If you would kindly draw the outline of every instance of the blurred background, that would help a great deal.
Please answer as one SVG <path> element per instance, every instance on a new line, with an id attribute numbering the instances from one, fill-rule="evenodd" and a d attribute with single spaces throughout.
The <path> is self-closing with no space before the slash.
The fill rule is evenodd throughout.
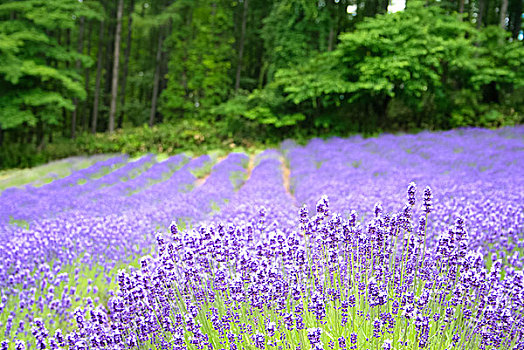
<path id="1" fill-rule="evenodd" d="M 522 24 L 523 0 L 279 0 L 145 0 L 0 0 L 0 169 L 31 166 L 55 159 L 82 154 L 123 152 L 137 154 L 142 152 L 177 153 L 186 150 L 202 153 L 218 148 L 253 147 L 277 143 L 291 137 L 299 142 L 318 136 L 375 135 L 382 132 L 414 132 L 426 129 L 447 129 L 466 126 L 495 127 L 522 123 L 524 110 L 524 54 Z"/>

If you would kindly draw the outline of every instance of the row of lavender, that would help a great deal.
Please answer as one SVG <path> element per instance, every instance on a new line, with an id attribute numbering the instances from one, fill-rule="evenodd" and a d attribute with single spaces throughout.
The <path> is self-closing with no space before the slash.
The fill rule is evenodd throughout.
<path id="1" fill-rule="evenodd" d="M 211 169 L 209 176 L 203 184 L 189 192 L 195 185 L 197 179 L 193 173 L 210 165 L 212 161 L 207 155 L 189 161 L 185 156 L 176 156 L 160 163 L 155 163 L 151 155 L 123 165 L 121 157 L 92 167 L 64 179 L 39 188 L 15 189 L 2 193 L 5 212 L 16 213 L 28 221 L 29 229 L 5 224 L 1 232 L 0 254 L 4 263 L 0 267 L 0 282 L 2 299 L 0 305 L 0 328 L 4 339 L 31 338 L 30 328 L 36 316 L 45 318 L 44 325 L 50 328 L 65 327 L 71 322 L 73 306 L 97 304 L 99 297 L 105 297 L 104 283 L 109 284 L 114 276 L 111 271 L 115 265 L 119 265 L 151 249 L 155 228 L 162 223 L 175 217 L 184 218 L 187 223 L 200 220 L 211 208 L 211 202 L 221 203 L 231 195 L 246 171 L 247 157 L 241 154 L 232 154 Z M 121 163 L 120 167 L 104 176 L 93 179 L 92 175 L 100 172 L 101 167 Z M 96 277 L 102 282 L 96 289 L 90 286 Z M 13 210 L 12 203 L 27 203 Z M 41 199 L 31 205 L 31 199 L 36 197 Z M 85 284 L 84 275 L 91 279 Z M 181 168 L 173 172 L 180 164 L 184 164 Z M 78 185 L 79 178 L 85 183 Z M 128 181 L 121 181 L 126 176 Z"/>
<path id="2" fill-rule="evenodd" d="M 23 273 L 7 291 L 22 301 L 24 306 L 8 304 L 3 313 L 17 320 L 16 310 L 31 305 L 32 334 L 37 338 L 31 344 L 83 349 L 111 347 L 204 348 L 426 348 L 522 348 L 524 281 L 522 273 L 523 212 L 522 160 L 523 128 L 492 131 L 475 130 L 399 137 L 387 136 L 372 140 L 361 139 L 314 141 L 305 147 L 284 143 L 283 149 L 291 168 L 293 198 L 287 191 L 282 170 L 282 154 L 272 150 L 259 155 L 249 180 L 236 192 L 229 175 L 240 170 L 247 157 L 234 155 L 219 163 L 207 182 L 188 193 L 158 192 L 157 201 L 148 201 L 153 195 L 122 197 L 92 211 L 102 214 L 110 210 L 130 217 L 135 227 L 126 227 L 138 236 L 157 222 L 165 223 L 177 217 L 207 224 L 182 233 L 172 224 L 170 237 L 157 236 L 158 254 L 142 259 L 142 268 L 119 272 L 118 287 L 108 302 L 95 303 L 88 298 L 73 312 L 70 303 L 54 299 L 59 292 L 47 290 L 48 299 L 68 306 L 56 309 L 65 321 L 73 316 L 78 328 L 64 337 L 62 332 L 47 334 L 52 325 L 33 319 L 39 313 L 32 285 L 45 290 L 49 282 L 64 285 L 44 264 L 34 282 Z M 110 266 L 124 255 L 103 247 L 118 245 L 127 232 L 112 224 L 119 215 L 94 225 L 115 233 L 111 240 L 93 236 L 102 245 L 82 245 L 76 248 L 86 263 L 94 261 Z M 432 198 L 431 190 L 419 191 L 411 184 L 405 206 L 400 199 L 401 188 L 412 180 L 431 185 L 436 196 Z M 324 192 L 330 195 L 331 203 L 324 197 L 317 203 L 315 216 L 302 209 L 296 219 L 297 204 L 314 203 Z M 226 198 L 230 202 L 216 214 L 210 202 L 223 203 Z M 230 158 L 236 170 L 220 172 Z M 20 286 L 29 280 L 29 293 L 18 293 Z M 95 261 L 84 253 L 97 252 Z M 12 346 L 27 346 L 22 342 L 11 341 Z M 58 237 L 67 237 L 70 232 L 62 230 Z M 86 234 L 82 230 L 75 240 Z"/>
<path id="3" fill-rule="evenodd" d="M 78 329 L 62 341 L 72 347 L 147 347 L 181 349 L 293 348 L 408 349 L 420 348 L 443 349 L 523 349 L 524 276 L 522 272 L 523 217 L 522 178 L 517 175 L 508 180 L 508 175 L 522 173 L 522 128 L 492 132 L 469 130 L 459 137 L 456 132 L 445 134 L 421 134 L 414 137 L 315 141 L 304 147 L 284 145 L 290 164 L 296 202 L 285 190 L 278 153 L 267 152 L 259 163 L 266 166 L 254 171 L 248 183 L 240 189 L 223 211 L 207 219 L 208 225 L 181 234 L 174 223 L 168 237 L 158 236 L 158 254 L 141 259 L 141 268 L 119 273 L 119 289 L 104 308 L 78 309 L 75 313 Z M 295 203 L 308 203 L 324 192 L 331 194 L 332 205 L 326 196 L 316 203 L 314 216 L 302 207 L 295 222 L 290 215 Z M 408 186 L 407 198 L 396 193 L 411 180 L 428 183 L 433 186 L 418 191 L 414 182 Z M 423 146 L 434 154 L 420 153 Z M 342 212 L 343 216 L 333 213 L 333 207 Z"/>
<path id="4" fill-rule="evenodd" d="M 321 195 L 328 195 L 332 200 L 332 206 L 335 211 L 348 215 L 354 209 L 360 216 L 369 213 L 375 204 L 380 202 L 387 211 L 399 210 L 403 204 L 399 195 L 409 182 L 413 181 L 421 185 L 429 186 L 435 190 L 435 213 L 429 223 L 431 238 L 428 244 L 435 244 L 438 240 L 438 234 L 446 230 L 457 216 L 464 217 L 469 224 L 472 249 L 488 249 L 492 252 L 512 252 L 522 239 L 524 216 L 524 177 L 523 126 L 494 131 L 479 129 L 438 133 L 424 133 L 400 137 L 388 135 L 375 139 L 363 140 L 355 137 L 349 140 L 333 139 L 326 141 L 314 140 L 305 147 L 286 146 L 294 181 L 293 189 L 298 202 L 313 205 Z M 414 215 L 421 216 L 420 208 L 415 208 Z"/>
<path id="5" fill-rule="evenodd" d="M 390 135 L 368 140 L 354 138 L 350 140 L 333 139 L 326 141 L 314 140 L 305 147 L 286 146 L 294 180 L 293 189 L 298 202 L 313 203 L 320 196 L 326 194 L 332 199 L 331 207 L 350 219 L 357 215 L 366 219 L 366 224 L 350 228 L 354 238 L 326 238 L 328 232 L 311 231 L 322 237 L 324 250 L 335 242 L 370 247 L 357 255 L 358 267 L 369 273 L 354 276 L 353 285 L 359 284 L 359 291 L 354 294 L 358 300 L 364 292 L 369 307 L 352 321 L 370 325 L 367 332 L 357 334 L 361 337 L 382 339 L 381 344 L 425 348 L 441 344 L 443 348 L 521 348 L 524 328 L 524 277 L 522 270 L 524 263 L 524 127 L 496 130 L 471 130 L 430 133 L 399 137 Z M 397 195 L 410 180 L 430 187 L 417 190 L 415 185 L 408 188 L 408 201 Z M 399 321 L 407 331 L 401 336 L 393 330 Z M 423 200 L 422 205 L 414 205 L 416 192 Z M 413 333 L 408 345 L 406 339 L 410 325 Z M 399 241 L 402 249 L 390 248 Z M 395 254 L 399 251 L 403 254 L 400 262 Z M 332 223 L 329 232 L 338 225 Z M 384 303 L 393 307 L 381 308 Z"/>

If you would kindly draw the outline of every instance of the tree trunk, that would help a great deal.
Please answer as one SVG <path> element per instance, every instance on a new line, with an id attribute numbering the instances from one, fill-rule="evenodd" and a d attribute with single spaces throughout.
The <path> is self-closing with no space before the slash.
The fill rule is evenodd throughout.
<path id="1" fill-rule="evenodd" d="M 88 129 L 88 120 L 89 120 L 87 116 L 89 115 L 88 109 L 89 97 L 89 90 L 90 72 L 90 68 L 85 68 L 85 89 L 87 96 L 82 108 L 81 125 L 82 130 L 85 131 Z M 92 42 L 91 40 L 92 34 L 92 23 L 88 21 L 88 31 L 87 38 L 88 42 L 87 49 L 87 54 L 90 58 Z"/>
<path id="2" fill-rule="evenodd" d="M 389 4 L 389 0 L 382 0 L 380 1 L 379 2 L 379 8 L 377 12 L 381 14 L 386 14 L 388 10 Z"/>
<path id="3" fill-rule="evenodd" d="M 85 18 L 81 16 L 80 22 L 78 38 L 77 47 L 77 52 L 82 55 L 83 49 L 84 43 L 83 45 L 84 37 L 83 39 L 84 34 Z M 78 110 L 78 98 L 74 97 L 73 102 L 75 107 L 72 114 L 71 129 L 71 139 L 74 139 L 76 136 L 76 126 Z M 80 72 L 81 66 L 81 61 L 76 59 L 76 70 Z"/>
<path id="4" fill-rule="evenodd" d="M 239 44 L 238 60 L 236 73 L 235 88 L 235 92 L 239 91 L 240 85 L 240 80 L 242 67 L 242 63 L 244 47 L 246 28 L 247 17 L 248 11 L 248 0 L 244 0 L 241 28 L 241 34 Z"/>
<path id="5" fill-rule="evenodd" d="M 104 85 L 101 94 L 101 102 L 103 106 L 110 106 L 112 81 L 112 76 L 114 61 L 114 48 L 116 24 L 112 19 L 116 18 L 117 14 L 117 7 L 111 6 L 109 18 L 111 19 L 107 23 L 107 30 L 106 34 L 104 38 L 105 42 L 105 66 L 104 68 L 105 72 L 104 77 L 102 81 Z M 117 0 L 112 2 L 118 5 Z"/>
<path id="6" fill-rule="evenodd" d="M 44 125 L 43 121 L 39 117 L 36 127 L 36 141 L 37 151 L 42 151 L 45 145 Z"/>
<path id="7" fill-rule="evenodd" d="M 26 136 L 26 143 L 28 144 L 32 143 L 34 134 L 35 134 L 35 129 L 33 128 L 29 128 L 27 132 L 25 136 Z"/>
<path id="8" fill-rule="evenodd" d="M 188 83 L 187 68 L 188 53 L 188 49 L 187 45 L 183 45 L 183 52 L 184 52 L 182 65 L 181 82 L 184 89 L 185 96 L 185 99 L 187 99 L 189 95 Z M 187 28 L 190 28 L 192 24 L 192 20 L 193 16 L 192 9 L 191 9 L 188 14 L 186 18 L 186 24 Z M 182 107 L 181 112 L 181 117 L 185 116 L 184 115 L 184 110 Z"/>
<path id="9" fill-rule="evenodd" d="M 483 19 L 484 26 L 495 25 L 499 26 L 500 16 L 500 8 L 499 3 L 500 5 L 501 1 L 485 1 L 486 3 L 486 8 L 485 12 L 484 21 Z"/>
<path id="10" fill-rule="evenodd" d="M 105 43 L 105 53 L 106 57 L 105 62 L 105 66 L 104 85 L 103 90 L 104 94 L 103 96 L 104 100 L 110 95 L 111 86 L 112 82 L 112 72 L 114 53 L 114 34 L 115 26 L 109 20 L 107 23 L 107 33 L 104 37 Z M 107 105 L 109 105 L 109 102 L 103 101 Z"/>
<path id="11" fill-rule="evenodd" d="M 369 0 L 364 3 L 364 17 L 372 17 L 376 15 L 376 11 L 378 7 L 377 0 Z"/>
<path id="12" fill-rule="evenodd" d="M 122 22 L 123 4 L 123 0 L 119 0 L 117 14 L 117 23 L 115 35 L 114 54 L 111 95 L 111 99 L 109 119 L 109 132 L 110 134 L 114 132 L 115 117 L 116 111 L 116 105 L 118 85 L 118 78 L 119 60 L 120 50 L 121 32 Z"/>
<path id="13" fill-rule="evenodd" d="M 167 88 L 168 80 L 167 78 L 169 61 L 168 49 L 163 45 L 162 50 L 160 66 L 159 85 L 158 92 L 158 96 L 161 96 L 163 91 Z M 171 19 L 168 20 L 167 28 L 164 32 L 163 37 L 163 42 L 172 34 L 173 28 L 173 23 Z M 160 113 L 155 116 L 155 123 L 163 123 L 164 114 Z"/>
<path id="14" fill-rule="evenodd" d="M 117 126 L 118 124 L 118 128 L 122 128 L 124 115 L 125 99 L 127 78 L 128 72 L 128 68 L 130 57 L 132 38 L 132 15 L 134 8 L 134 0 L 130 0 L 129 7 L 128 20 L 127 29 L 126 48 L 124 54 L 124 58 L 123 75 L 121 85 L 121 89 L 120 93 L 121 95 L 121 109 L 120 111 Z"/>
<path id="15" fill-rule="evenodd" d="M 479 8 L 476 25 L 477 29 L 480 29 L 482 27 L 484 14 L 486 6 L 486 4 L 485 0 L 480 0 L 478 1 L 479 5 Z"/>
<path id="16" fill-rule="evenodd" d="M 266 60 L 264 60 L 264 57 L 260 57 L 260 62 L 261 68 L 259 73 L 258 82 L 258 89 L 262 89 L 264 85 L 266 78 L 266 74 L 268 69 L 268 65 Z"/>
<path id="17" fill-rule="evenodd" d="M 328 47 L 327 49 L 328 51 L 332 51 L 333 50 L 334 42 L 334 28 L 332 23 L 330 26 L 330 27 L 328 39 Z"/>
<path id="18" fill-rule="evenodd" d="M 160 73 L 161 53 L 163 40 L 162 39 L 162 31 L 160 27 L 159 29 L 157 46 L 156 59 L 156 66 L 155 70 L 153 90 L 151 108 L 150 116 L 149 121 L 149 127 L 153 126 L 156 112 L 157 104 L 157 98 L 159 85 Z"/>
<path id="19" fill-rule="evenodd" d="M 71 29 L 67 28 L 65 34 L 65 41 L 67 52 L 70 52 L 71 42 Z M 66 68 L 69 68 L 69 60 L 66 60 Z"/>
<path id="20" fill-rule="evenodd" d="M 521 29 L 522 21 L 522 13 L 524 0 L 512 0 L 510 7 L 510 14 L 509 16 L 510 20 L 510 24 L 508 29 L 511 31 L 513 39 L 517 39 Z"/>
<path id="21" fill-rule="evenodd" d="M 502 2 L 500 10 L 500 21 L 499 21 L 501 29 L 505 29 L 507 12 L 508 6 L 508 0 L 502 0 Z"/>
<path id="22" fill-rule="evenodd" d="M 62 131 L 62 136 L 65 138 L 67 135 L 68 113 L 67 111 L 64 107 L 62 112 L 63 116 L 64 123 Z M 69 53 L 70 49 L 70 43 L 71 31 L 68 27 L 65 32 L 65 43 L 67 52 Z M 69 61 L 67 60 L 66 59 L 65 64 L 66 68 L 69 68 Z"/>
<path id="23" fill-rule="evenodd" d="M 97 69 L 94 95 L 93 110 L 91 127 L 91 131 L 93 134 L 96 133 L 98 116 L 100 89 L 101 77 L 103 61 L 103 49 L 104 27 L 104 21 L 100 22 L 99 40 L 98 44 L 97 65 Z"/>
<path id="24" fill-rule="evenodd" d="M 459 0 L 459 8 L 458 10 L 459 14 L 463 14 L 464 12 L 464 0 Z"/>
<path id="25" fill-rule="evenodd" d="M 391 100 L 391 96 L 385 96 L 382 101 L 378 102 L 374 105 L 375 114 L 378 119 L 379 125 L 382 126 L 386 125 L 388 116 L 387 111 L 388 113 L 388 106 Z"/>
<path id="26" fill-rule="evenodd" d="M 328 26 L 327 47 L 328 52 L 332 51 L 334 47 L 334 39 L 336 34 L 338 30 L 338 21 L 339 23 L 338 12 L 339 12 L 337 6 L 335 2 L 331 1 L 327 3 L 326 11 L 328 15 L 329 22 Z M 323 43 L 324 39 L 324 35 L 320 35 L 321 40 L 320 47 L 322 48 L 324 47 Z"/>

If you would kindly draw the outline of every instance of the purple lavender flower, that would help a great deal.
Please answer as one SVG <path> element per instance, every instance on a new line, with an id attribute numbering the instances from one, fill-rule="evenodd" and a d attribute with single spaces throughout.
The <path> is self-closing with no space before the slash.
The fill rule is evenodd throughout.
<path id="1" fill-rule="evenodd" d="M 382 204 L 379 202 L 375 204 L 374 211 L 375 217 L 377 217 L 377 218 L 381 215 L 383 211 Z"/>
<path id="2" fill-rule="evenodd" d="M 382 343 L 382 350 L 391 350 L 392 348 L 392 340 L 388 340 L 390 339 L 386 340 Z"/>
<path id="3" fill-rule="evenodd" d="M 330 211 L 329 210 L 329 201 L 328 197 L 324 195 L 320 199 L 317 203 L 316 207 L 316 211 L 318 216 L 325 217 L 329 216 Z"/>
<path id="4" fill-rule="evenodd" d="M 265 337 L 262 333 L 258 332 L 257 333 L 253 335 L 253 341 L 256 347 L 260 349 L 264 349 L 265 347 Z"/>
<path id="5" fill-rule="evenodd" d="M 320 328 L 308 328 L 307 331 L 307 336 L 312 346 L 313 347 L 314 347 L 320 344 L 320 338 L 322 333 L 322 329 Z"/>
<path id="6" fill-rule="evenodd" d="M 416 189 L 416 184 L 413 182 L 411 182 L 408 186 L 407 193 L 408 203 L 410 206 L 414 206 L 415 204 L 415 199 Z"/>
<path id="7" fill-rule="evenodd" d="M 178 227 L 176 223 L 176 222 L 172 221 L 174 222 L 171 222 L 170 227 L 170 231 L 173 236 L 176 236 L 178 233 Z"/>
<path id="8" fill-rule="evenodd" d="M 424 195 L 423 204 L 425 213 L 428 214 L 432 211 L 433 207 L 433 201 L 432 203 L 433 197 L 432 192 L 430 187 L 428 186 L 427 186 L 424 191 Z"/>
<path id="9" fill-rule="evenodd" d="M 26 345 L 24 341 L 20 340 L 16 340 L 15 345 L 15 350 L 24 350 L 26 349 Z"/>
<path id="10" fill-rule="evenodd" d="M 347 346 L 346 344 L 346 340 L 343 336 L 338 338 L 338 344 L 340 348 L 340 349 L 345 350 Z"/>

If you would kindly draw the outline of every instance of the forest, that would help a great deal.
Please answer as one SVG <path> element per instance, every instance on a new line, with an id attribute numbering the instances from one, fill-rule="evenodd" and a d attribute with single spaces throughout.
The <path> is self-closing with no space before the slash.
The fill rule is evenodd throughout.
<path id="1" fill-rule="evenodd" d="M 389 0 L 114 0 L 0 0 L 0 168 L 24 167 L 71 155 L 122 152 L 132 154 L 149 151 L 175 153 L 187 150 L 203 153 L 213 148 L 266 144 L 292 138 L 299 141 L 321 136 L 438 130 L 467 126 L 492 127 L 521 124 L 524 112 L 524 53 L 522 26 L 523 0 L 407 0 L 403 9 L 393 11 Z"/>

